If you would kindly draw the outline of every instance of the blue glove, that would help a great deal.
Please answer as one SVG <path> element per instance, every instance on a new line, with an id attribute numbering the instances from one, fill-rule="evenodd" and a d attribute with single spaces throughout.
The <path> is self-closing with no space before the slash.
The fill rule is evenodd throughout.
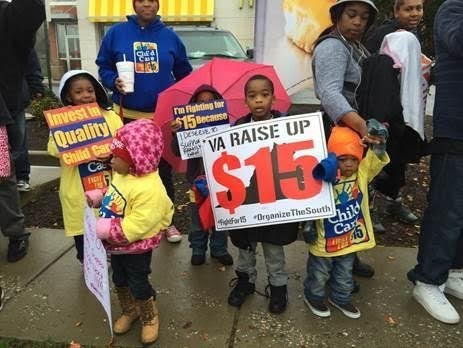
<path id="1" fill-rule="evenodd" d="M 338 162 L 335 153 L 329 153 L 327 158 L 322 160 L 320 163 L 315 166 L 312 172 L 313 177 L 318 180 L 322 180 L 328 182 L 333 183 L 336 181 L 338 166 Z"/>
<path id="2" fill-rule="evenodd" d="M 386 151 L 386 142 L 389 135 L 388 130 L 384 125 L 375 119 L 370 119 L 366 121 L 367 126 L 368 134 L 380 137 L 385 140 L 384 141 L 384 142 L 380 144 L 371 144 L 370 147 L 375 154 L 379 157 L 382 157 Z"/>
<path id="3" fill-rule="evenodd" d="M 206 197 L 209 195 L 209 192 L 206 178 L 204 176 L 200 176 L 195 179 L 193 183 L 201 195 L 201 196 Z"/>

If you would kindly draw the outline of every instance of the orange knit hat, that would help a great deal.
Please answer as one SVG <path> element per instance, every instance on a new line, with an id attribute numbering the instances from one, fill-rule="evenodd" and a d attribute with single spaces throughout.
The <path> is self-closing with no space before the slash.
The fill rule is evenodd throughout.
<path id="1" fill-rule="evenodd" d="M 336 157 L 339 157 L 343 155 L 351 155 L 356 157 L 360 161 L 362 160 L 364 148 L 362 146 L 360 142 L 360 138 L 358 134 L 349 127 L 336 126 L 332 128 L 331 134 L 328 141 L 328 152 L 332 152 L 336 154 Z"/>

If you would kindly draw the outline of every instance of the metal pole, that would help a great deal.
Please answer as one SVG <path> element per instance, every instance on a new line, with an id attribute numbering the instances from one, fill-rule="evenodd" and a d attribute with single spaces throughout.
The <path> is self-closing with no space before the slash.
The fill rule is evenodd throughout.
<path id="1" fill-rule="evenodd" d="M 48 25 L 48 21 L 46 20 L 43 24 L 44 29 L 45 41 L 46 64 L 48 81 L 48 87 L 52 92 L 52 83 L 51 66 L 50 49 L 49 44 Z"/>

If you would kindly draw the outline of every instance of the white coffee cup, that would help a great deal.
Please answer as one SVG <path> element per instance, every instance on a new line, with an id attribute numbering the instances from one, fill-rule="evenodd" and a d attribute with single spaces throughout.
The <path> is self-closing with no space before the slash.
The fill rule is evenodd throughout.
<path id="1" fill-rule="evenodd" d="M 116 63 L 116 67 L 118 72 L 118 76 L 123 80 L 124 85 L 123 89 L 125 93 L 130 93 L 134 92 L 134 62 L 128 61 L 121 61 Z"/>

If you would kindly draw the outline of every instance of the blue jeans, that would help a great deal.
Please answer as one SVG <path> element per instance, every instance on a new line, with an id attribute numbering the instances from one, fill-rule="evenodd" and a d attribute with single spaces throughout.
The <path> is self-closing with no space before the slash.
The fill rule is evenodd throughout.
<path id="1" fill-rule="evenodd" d="M 190 211 L 191 223 L 188 238 L 193 255 L 203 255 L 206 253 L 208 241 L 209 239 L 209 244 L 212 256 L 222 256 L 228 253 L 227 246 L 228 243 L 227 238 L 227 233 L 223 231 L 216 231 L 214 228 L 211 233 L 202 230 L 198 210 L 198 206 L 194 203 L 190 202 L 189 205 Z"/>
<path id="2" fill-rule="evenodd" d="M 351 300 L 351 293 L 353 289 L 353 277 L 352 270 L 355 257 L 355 253 L 334 257 L 319 257 L 309 253 L 307 264 L 307 276 L 304 282 L 304 294 L 307 299 L 316 302 L 322 302 L 325 298 L 325 291 L 326 283 L 328 282 L 331 290 L 330 297 L 336 304 L 348 304 Z"/>
<path id="3" fill-rule="evenodd" d="M 463 268 L 463 186 L 460 181 L 463 176 L 463 155 L 447 154 L 434 154 L 431 156 L 430 171 L 431 180 L 428 195 L 428 205 L 424 213 L 422 222 L 417 259 L 418 263 L 415 268 L 408 272 L 408 278 L 413 282 L 418 281 L 429 284 L 440 285 L 447 281 L 449 268 Z"/>
<path id="4" fill-rule="evenodd" d="M 116 287 L 129 287 L 133 297 L 137 300 L 148 300 L 152 295 L 155 300 L 156 298 L 156 293 L 149 281 L 148 276 L 151 272 L 150 263 L 151 265 L 152 250 L 141 254 L 127 254 L 111 255 L 111 265 L 113 272 L 112 279 Z"/>

